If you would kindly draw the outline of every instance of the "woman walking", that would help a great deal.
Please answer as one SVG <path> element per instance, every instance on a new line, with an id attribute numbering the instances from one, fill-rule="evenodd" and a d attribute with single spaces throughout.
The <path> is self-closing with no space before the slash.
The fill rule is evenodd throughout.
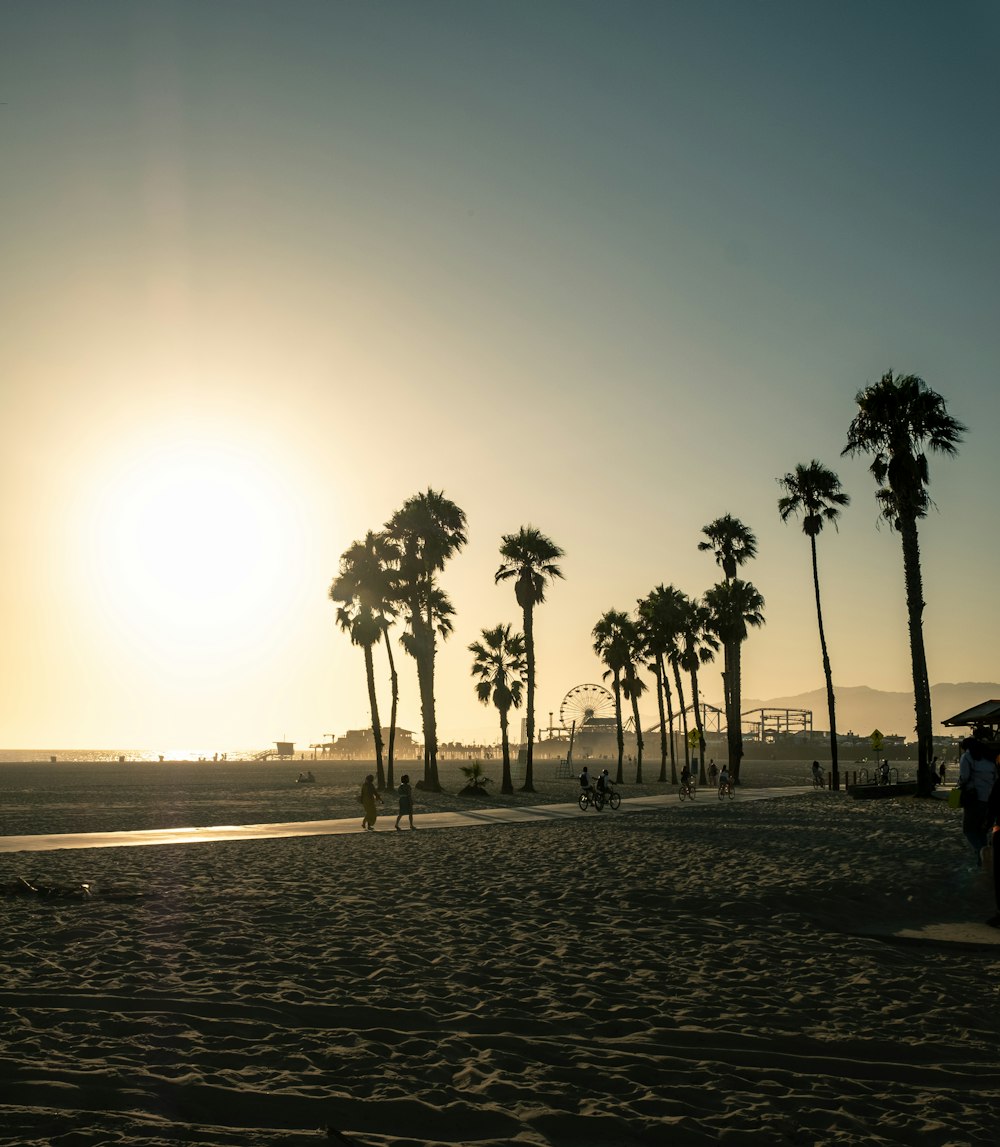
<path id="1" fill-rule="evenodd" d="M 373 774 L 368 774 L 361 788 L 359 799 L 364 808 L 364 816 L 362 822 L 363 829 L 374 830 L 377 814 L 376 806 L 382 799 L 374 786 L 374 778 Z"/>

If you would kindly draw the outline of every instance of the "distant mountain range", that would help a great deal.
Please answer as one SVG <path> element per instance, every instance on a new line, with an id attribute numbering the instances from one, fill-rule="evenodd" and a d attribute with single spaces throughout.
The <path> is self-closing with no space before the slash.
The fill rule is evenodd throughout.
<path id="1" fill-rule="evenodd" d="M 862 686 L 835 686 L 837 725 L 839 734 L 854 733 L 866 735 L 876 728 L 886 735 L 901 735 L 910 740 L 915 737 L 914 701 L 912 692 L 889 692 Z M 967 735 L 964 730 L 942 727 L 941 721 L 987 700 L 1000 699 L 1000 685 L 996 682 L 965 682 L 931 685 L 933 728 L 935 735 Z M 743 699 L 742 711 L 758 708 L 786 708 L 812 710 L 814 729 L 827 730 L 829 725 L 825 687 L 808 692 L 763 700 Z"/>

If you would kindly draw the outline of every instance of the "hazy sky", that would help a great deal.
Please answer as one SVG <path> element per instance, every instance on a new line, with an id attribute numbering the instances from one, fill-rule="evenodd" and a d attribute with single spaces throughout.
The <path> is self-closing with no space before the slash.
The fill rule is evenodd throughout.
<path id="1" fill-rule="evenodd" d="M 840 459 L 857 390 L 889 369 L 922 375 L 971 431 L 957 460 L 931 460 L 934 511 L 922 528 L 931 681 L 996 680 L 998 342 L 1000 10 L 994 3 L 506 0 L 111 2 L 8 0 L 0 8 L 0 464 L 2 476 L 0 746 L 264 746 L 282 736 L 305 744 L 368 721 L 362 657 L 336 629 L 327 591 L 341 552 L 422 488 L 441 489 L 468 512 L 470 542 L 442 578 L 457 607 L 456 632 L 438 657 L 441 739 L 494 736 L 496 715 L 475 701 L 467 645 L 483 627 L 520 619 L 511 585 L 494 586 L 500 536 L 530 522 L 565 548 L 564 575 L 537 616 L 540 725 L 572 686 L 601 679 L 589 632 L 607 608 L 628 609 L 660 581 L 700 595 L 719 573 L 697 546 L 704 523 L 731 512 L 756 531 L 760 558 L 744 571 L 765 597 L 767 624 L 744 649 L 744 696 L 760 699 L 817 688 L 822 682 L 806 537 L 777 519 L 778 476 L 813 457 L 838 471 L 854 502 L 819 547 L 835 682 L 911 688 L 899 538 L 877 525 L 873 483 L 862 460 Z M 401 724 L 420 729 L 415 679 L 405 664 Z M 705 697 L 720 702 L 720 678 L 709 670 Z"/>

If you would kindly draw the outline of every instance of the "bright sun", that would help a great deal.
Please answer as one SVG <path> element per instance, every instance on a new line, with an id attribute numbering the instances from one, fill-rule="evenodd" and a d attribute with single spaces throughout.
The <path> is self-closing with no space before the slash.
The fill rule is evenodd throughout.
<path id="1" fill-rule="evenodd" d="M 87 528 L 92 574 L 106 621 L 160 647 L 193 641 L 202 647 L 240 627 L 265 623 L 280 606 L 282 577 L 294 527 L 293 498 L 263 457 L 240 446 L 187 437 L 170 441 L 158 440 L 115 464 L 96 490 Z"/>

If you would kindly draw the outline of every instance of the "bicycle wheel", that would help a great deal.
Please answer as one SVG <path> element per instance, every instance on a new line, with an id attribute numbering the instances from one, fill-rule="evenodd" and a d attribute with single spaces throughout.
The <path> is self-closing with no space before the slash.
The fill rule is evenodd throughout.
<path id="1" fill-rule="evenodd" d="M 687 797 L 689 795 L 685 787 L 682 785 L 678 790 L 678 798 L 682 803 Z"/>
<path id="2" fill-rule="evenodd" d="M 582 792 L 578 800 L 578 803 L 581 811 L 586 811 L 590 803 L 590 798 L 588 793 Z"/>
<path id="3" fill-rule="evenodd" d="M 718 798 L 721 802 L 725 797 L 726 793 L 725 790 L 725 786 L 720 785 L 718 792 Z"/>
<path id="4" fill-rule="evenodd" d="M 612 792 L 608 798 L 608 802 L 612 810 L 616 810 L 620 807 L 621 801 L 620 795 L 616 792 Z"/>
<path id="5" fill-rule="evenodd" d="M 734 787 L 730 784 L 727 788 L 727 793 L 728 799 L 733 800 L 734 798 Z"/>
<path id="6" fill-rule="evenodd" d="M 605 795 L 602 792 L 598 791 L 595 795 L 593 799 L 594 806 L 596 811 L 600 811 L 603 809 L 606 799 Z"/>

